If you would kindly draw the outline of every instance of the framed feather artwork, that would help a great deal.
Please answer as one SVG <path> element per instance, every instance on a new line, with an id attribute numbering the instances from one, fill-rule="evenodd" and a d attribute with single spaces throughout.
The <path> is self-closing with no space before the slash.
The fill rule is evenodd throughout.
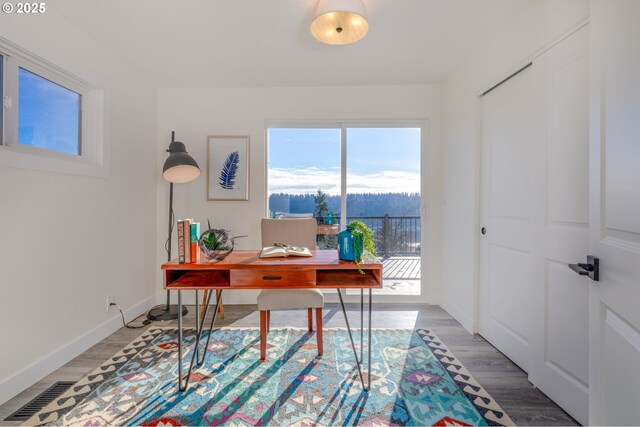
<path id="1" fill-rule="evenodd" d="M 249 157 L 249 136 L 208 136 L 207 193 L 208 200 L 248 200 L 249 192 L 249 175 L 248 171 Z"/>

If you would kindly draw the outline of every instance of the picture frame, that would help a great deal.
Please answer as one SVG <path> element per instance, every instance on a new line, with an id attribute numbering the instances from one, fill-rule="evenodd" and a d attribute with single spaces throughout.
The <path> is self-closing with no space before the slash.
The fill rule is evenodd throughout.
<path id="1" fill-rule="evenodd" d="M 207 200 L 212 201 L 218 201 L 249 200 L 249 136 L 232 136 L 210 135 L 207 139 Z"/>

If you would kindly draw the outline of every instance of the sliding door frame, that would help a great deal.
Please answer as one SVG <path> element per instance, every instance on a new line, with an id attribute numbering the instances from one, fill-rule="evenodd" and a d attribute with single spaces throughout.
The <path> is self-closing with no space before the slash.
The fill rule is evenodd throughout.
<path id="1" fill-rule="evenodd" d="M 427 254 L 438 250 L 429 238 L 431 234 L 428 205 L 430 183 L 429 178 L 429 119 L 417 119 L 401 120 L 397 119 L 371 120 L 275 120 L 267 119 L 265 123 L 265 173 L 264 177 L 265 205 L 265 215 L 268 215 L 268 178 L 269 152 L 268 129 L 277 128 L 341 129 L 341 211 L 340 224 L 346 224 L 347 210 L 346 202 L 347 188 L 347 128 L 420 128 L 420 210 L 421 240 L 423 247 L 420 258 L 421 266 L 420 288 L 421 292 L 419 296 L 411 295 L 375 295 L 376 302 L 389 303 L 421 303 L 434 302 L 429 300 L 433 285 L 428 280 L 428 273 L 431 268 Z M 359 295 L 345 295 L 345 302 L 354 303 L 360 303 Z M 325 294 L 326 302 L 338 302 L 337 294 L 333 292 Z"/>

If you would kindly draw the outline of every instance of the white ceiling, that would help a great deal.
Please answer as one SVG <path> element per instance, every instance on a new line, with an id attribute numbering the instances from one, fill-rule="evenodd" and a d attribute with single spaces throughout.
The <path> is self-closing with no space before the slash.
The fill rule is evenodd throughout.
<path id="1" fill-rule="evenodd" d="M 370 28 L 369 34 L 359 42 L 346 46 L 328 46 L 315 41 L 308 29 L 315 0 L 57 0 L 50 5 L 104 47 L 140 70 L 162 88 L 253 86 L 309 86 L 410 84 L 439 82 L 522 8 L 528 0 L 365 0 Z"/>

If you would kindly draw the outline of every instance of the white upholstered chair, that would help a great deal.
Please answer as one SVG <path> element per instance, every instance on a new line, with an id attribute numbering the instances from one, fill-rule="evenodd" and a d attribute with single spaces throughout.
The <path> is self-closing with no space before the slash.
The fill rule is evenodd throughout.
<path id="1" fill-rule="evenodd" d="M 302 309 L 307 307 L 308 325 L 308 330 L 313 331 L 313 309 L 315 309 L 317 334 L 316 332 L 318 355 L 323 355 L 322 328 L 322 311 L 324 300 L 322 292 L 317 289 L 303 289 L 271 290 L 261 290 L 257 300 L 260 317 L 260 356 L 262 360 L 266 360 L 266 343 L 270 325 L 270 311 L 275 310 Z M 297 218 L 277 219 L 263 218 L 261 225 L 262 246 L 272 246 L 276 243 L 307 247 L 311 250 L 316 250 L 317 221 L 313 218 Z"/>

